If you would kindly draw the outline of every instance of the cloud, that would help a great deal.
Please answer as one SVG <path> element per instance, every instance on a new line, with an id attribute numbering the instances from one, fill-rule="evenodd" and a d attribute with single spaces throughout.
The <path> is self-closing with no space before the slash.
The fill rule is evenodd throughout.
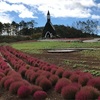
<path id="1" fill-rule="evenodd" d="M 94 19 L 97 18 L 99 18 L 99 15 L 98 15 L 93 14 L 92 16 L 93 11 L 92 10 L 93 7 L 98 9 L 100 8 L 100 4 L 98 4 L 94 1 L 96 0 L 87 0 L 89 1 L 85 0 L 4 0 L 0 1 L 0 12 L 2 13 L 15 11 L 13 12 L 17 13 L 20 18 L 37 18 L 36 16 L 38 12 L 38 11 L 45 15 L 46 15 L 48 10 L 50 10 L 51 16 L 56 18 L 59 17 L 64 17 L 68 18 L 66 17 L 79 18 L 90 18 L 90 17 Z"/>
<path id="2" fill-rule="evenodd" d="M 10 15 L 5 13 L 0 13 L 0 22 L 5 23 L 11 23 L 13 21 L 13 17 L 10 17 Z"/>
<path id="3" fill-rule="evenodd" d="M 98 15 L 92 15 L 91 18 L 94 19 L 100 19 L 100 16 Z"/>

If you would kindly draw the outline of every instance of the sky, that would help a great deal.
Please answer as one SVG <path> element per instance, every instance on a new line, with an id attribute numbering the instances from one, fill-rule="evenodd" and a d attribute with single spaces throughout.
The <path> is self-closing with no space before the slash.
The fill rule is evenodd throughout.
<path id="1" fill-rule="evenodd" d="M 99 21 L 100 19 L 100 0 L 0 0 L 0 22 L 5 23 L 12 23 L 10 22 L 14 21 L 18 23 L 23 20 L 27 22 L 27 21 L 34 20 L 36 23 L 37 21 L 36 27 L 44 26 L 46 22 L 47 18 L 47 14 L 48 10 L 50 11 L 51 21 L 53 25 L 67 25 L 71 26 L 74 22 L 81 20 L 79 21 L 86 21 L 87 19 Z M 100 30 L 100 26 L 96 27 Z"/>

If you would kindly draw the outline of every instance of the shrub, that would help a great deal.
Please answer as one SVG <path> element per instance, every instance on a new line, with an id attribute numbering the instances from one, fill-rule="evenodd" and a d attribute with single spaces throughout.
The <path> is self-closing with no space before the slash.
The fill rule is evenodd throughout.
<path id="1" fill-rule="evenodd" d="M 32 85 L 31 88 L 31 94 L 33 94 L 37 91 L 42 91 L 43 90 L 40 86 L 34 85 Z"/>
<path id="2" fill-rule="evenodd" d="M 100 100 L 100 96 L 99 95 L 98 100 Z"/>
<path id="3" fill-rule="evenodd" d="M 55 91 L 59 93 L 61 93 L 62 88 L 70 84 L 72 82 L 70 80 L 65 78 L 60 78 L 62 79 L 59 79 L 55 86 Z"/>
<path id="4" fill-rule="evenodd" d="M 29 96 L 31 93 L 31 89 L 27 86 L 24 85 L 20 86 L 17 92 L 17 94 L 20 98 L 24 98 Z"/>
<path id="5" fill-rule="evenodd" d="M 0 75 L 0 82 L 2 78 Z"/>
<path id="6" fill-rule="evenodd" d="M 48 79 L 50 77 L 51 73 L 47 71 L 45 71 L 40 74 L 43 75 L 47 77 Z"/>
<path id="7" fill-rule="evenodd" d="M 20 73 L 22 77 L 25 77 L 25 73 L 27 69 L 22 67 L 20 68 L 19 68 L 18 72 Z"/>
<path id="8" fill-rule="evenodd" d="M 78 84 L 79 83 L 83 86 L 84 86 L 88 83 L 87 82 L 93 77 L 87 74 L 83 74 L 85 75 L 79 76 L 78 80 Z"/>
<path id="9" fill-rule="evenodd" d="M 57 75 L 51 75 L 49 78 L 50 82 L 51 80 L 52 85 L 55 85 L 57 82 L 59 78 Z"/>
<path id="10" fill-rule="evenodd" d="M 57 68 L 52 68 L 50 72 L 53 74 L 55 74 L 55 73 L 57 70 Z"/>
<path id="11" fill-rule="evenodd" d="M 16 81 L 18 82 L 14 82 L 10 85 L 9 90 L 9 92 L 13 94 L 16 94 L 18 90 L 21 85 L 25 85 L 24 84 L 22 81 Z"/>
<path id="12" fill-rule="evenodd" d="M 62 77 L 68 78 L 72 75 L 72 71 L 65 70 L 62 75 Z"/>
<path id="13" fill-rule="evenodd" d="M 100 77 L 96 77 L 91 79 L 90 79 L 87 84 L 88 86 L 92 86 L 98 89 L 99 91 L 100 89 Z"/>
<path id="14" fill-rule="evenodd" d="M 75 96 L 79 89 L 75 86 L 73 85 L 69 85 L 65 87 L 64 87 L 61 92 L 61 96 L 62 95 L 64 99 L 71 100 L 75 100 Z"/>
<path id="15" fill-rule="evenodd" d="M 70 80 L 73 82 L 78 82 L 79 75 L 75 74 L 73 74 L 70 76 Z"/>
<path id="16" fill-rule="evenodd" d="M 13 78 L 11 78 L 7 79 L 4 83 L 4 88 L 8 90 L 11 83 L 15 81 Z"/>
<path id="17" fill-rule="evenodd" d="M 45 100 L 47 97 L 47 93 L 43 91 L 36 91 L 33 96 L 33 99 L 36 100 Z"/>
<path id="18" fill-rule="evenodd" d="M 4 82 L 9 78 L 10 78 L 10 76 L 6 76 L 2 78 L 0 82 L 0 87 L 3 87 L 4 86 Z"/>
<path id="19" fill-rule="evenodd" d="M 74 100 L 96 100 L 100 94 L 100 93 L 96 88 L 89 86 L 84 86 L 86 87 L 81 88 L 81 90 L 77 93 L 75 97 L 76 99 Z"/>
<path id="20" fill-rule="evenodd" d="M 3 77 L 6 75 L 2 72 L 0 72 L 0 76 Z"/>
<path id="21" fill-rule="evenodd" d="M 56 72 L 54 73 L 57 75 L 61 78 L 64 71 L 64 69 L 62 68 L 58 68 Z"/>
<path id="22" fill-rule="evenodd" d="M 35 83 L 37 85 L 39 85 L 40 81 L 45 78 L 47 77 L 43 76 L 38 76 Z"/>
<path id="23" fill-rule="evenodd" d="M 39 76 L 37 73 L 33 73 L 30 77 L 30 79 L 29 77 L 30 82 L 35 83 L 36 78 Z"/>
<path id="24" fill-rule="evenodd" d="M 42 87 L 43 90 L 45 91 L 49 90 L 52 86 L 51 81 L 46 78 L 44 78 L 40 81 L 39 86 Z"/>

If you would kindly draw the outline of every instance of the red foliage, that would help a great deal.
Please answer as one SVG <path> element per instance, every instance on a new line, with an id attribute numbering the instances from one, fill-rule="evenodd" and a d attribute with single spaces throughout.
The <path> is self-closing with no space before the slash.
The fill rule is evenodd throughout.
<path id="1" fill-rule="evenodd" d="M 45 100 L 47 97 L 47 93 L 43 91 L 36 91 L 33 96 L 33 99 L 36 100 Z"/>
<path id="2" fill-rule="evenodd" d="M 54 73 L 57 75 L 61 78 L 64 71 L 64 69 L 62 68 L 58 68 L 56 72 Z"/>
<path id="3" fill-rule="evenodd" d="M 20 86 L 17 92 L 17 94 L 20 98 L 24 98 L 29 96 L 31 93 L 31 89 L 27 86 L 24 85 Z"/>
<path id="4" fill-rule="evenodd" d="M 85 86 L 89 80 L 93 78 L 93 76 L 89 74 L 84 74 L 81 76 L 80 75 L 78 79 L 78 83 L 79 83 L 83 86 Z"/>
<path id="5" fill-rule="evenodd" d="M 51 75 L 49 78 L 50 82 L 51 80 L 52 85 L 55 85 L 57 82 L 59 78 L 57 75 Z"/>
<path id="6" fill-rule="evenodd" d="M 31 81 L 29 82 L 35 83 L 36 78 L 39 76 L 38 73 L 37 74 L 36 72 L 32 74 L 29 79 Z"/>
<path id="7" fill-rule="evenodd" d="M 92 86 L 98 89 L 99 91 L 100 89 L 100 77 L 96 77 L 91 79 L 90 79 L 87 84 L 88 86 Z"/>
<path id="8" fill-rule="evenodd" d="M 52 68 L 50 72 L 53 74 L 55 74 L 55 73 L 57 70 L 57 68 Z"/>
<path id="9" fill-rule="evenodd" d="M 40 85 L 39 84 L 42 79 L 46 78 L 46 76 L 38 76 L 35 83 L 36 85 Z"/>
<path id="10" fill-rule="evenodd" d="M 18 90 L 21 85 L 25 85 L 24 84 L 22 81 L 16 81 L 18 82 L 14 82 L 10 85 L 9 90 L 9 92 L 13 94 L 16 94 Z"/>
<path id="11" fill-rule="evenodd" d="M 78 74 L 74 74 L 74 73 L 70 76 L 70 80 L 73 82 L 78 82 L 79 75 Z"/>
<path id="12" fill-rule="evenodd" d="M 72 75 L 72 71 L 65 70 L 62 75 L 62 77 L 68 78 Z"/>
<path id="13" fill-rule="evenodd" d="M 40 74 L 46 76 L 48 79 L 50 77 L 51 73 L 47 71 L 44 71 Z"/>
<path id="14" fill-rule="evenodd" d="M 52 86 L 52 85 L 51 81 L 46 78 L 44 78 L 40 81 L 39 86 L 42 87 L 43 90 L 45 91 L 49 90 Z"/>
<path id="15" fill-rule="evenodd" d="M 25 73 L 27 69 L 22 66 L 23 67 L 20 67 L 18 71 L 21 75 L 23 78 L 25 75 Z"/>
<path id="16" fill-rule="evenodd" d="M 32 85 L 31 88 L 31 94 L 33 94 L 37 91 L 42 91 L 43 90 L 40 86 L 34 85 Z"/>
<path id="17" fill-rule="evenodd" d="M 75 96 L 76 94 L 79 90 L 76 86 L 72 85 L 67 85 L 69 86 L 64 87 L 61 92 L 61 95 L 65 98 L 63 99 L 71 100 L 75 100 Z"/>
<path id="18" fill-rule="evenodd" d="M 97 100 L 100 100 L 100 96 L 99 96 Z"/>
<path id="19" fill-rule="evenodd" d="M 10 78 L 10 76 L 6 76 L 2 78 L 0 82 L 0 87 L 3 87 L 4 86 L 4 82 L 9 78 Z"/>
<path id="20" fill-rule="evenodd" d="M 65 78 L 60 78 L 62 79 L 59 79 L 55 86 L 55 91 L 59 93 L 61 93 L 62 88 L 70 84 L 72 82 L 70 80 Z"/>
<path id="21" fill-rule="evenodd" d="M 8 90 L 11 83 L 15 81 L 13 78 L 10 78 L 6 80 L 4 84 L 4 88 Z"/>
<path id="22" fill-rule="evenodd" d="M 6 75 L 2 72 L 0 72 L 0 76 L 3 77 Z"/>
<path id="23" fill-rule="evenodd" d="M 75 100 L 96 100 L 100 94 L 100 90 L 99 92 L 96 88 L 90 86 L 86 86 L 82 88 L 81 89 L 76 95 Z"/>

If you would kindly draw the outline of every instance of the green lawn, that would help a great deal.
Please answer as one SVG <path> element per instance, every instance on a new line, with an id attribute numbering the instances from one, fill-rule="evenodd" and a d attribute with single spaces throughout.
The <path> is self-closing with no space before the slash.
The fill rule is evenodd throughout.
<path id="1" fill-rule="evenodd" d="M 11 44 L 11 46 L 19 50 L 21 50 L 25 52 L 32 53 L 41 53 L 42 51 L 42 49 L 59 49 L 63 48 L 61 49 L 66 48 L 100 48 L 100 42 L 93 43 L 89 43 L 75 42 L 67 42 L 53 41 L 50 42 L 49 40 L 49 42 L 45 41 L 46 42 L 42 41 L 44 42 L 25 42 L 27 43 L 23 42 L 25 43 L 18 42 L 20 43 L 15 43 Z"/>

